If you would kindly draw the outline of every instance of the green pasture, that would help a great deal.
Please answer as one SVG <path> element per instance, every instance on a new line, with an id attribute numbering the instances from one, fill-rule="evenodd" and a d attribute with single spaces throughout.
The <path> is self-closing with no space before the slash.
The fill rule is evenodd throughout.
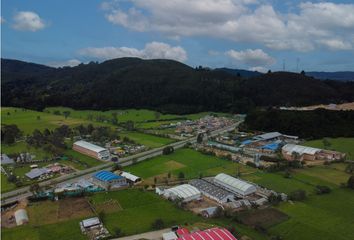
<path id="1" fill-rule="evenodd" d="M 130 139 L 135 141 L 136 142 L 144 145 L 151 148 L 155 148 L 175 142 L 175 140 L 167 138 L 157 136 L 149 134 L 142 133 L 138 132 L 124 132 L 119 134 L 121 137 L 122 138 L 127 137 Z"/>

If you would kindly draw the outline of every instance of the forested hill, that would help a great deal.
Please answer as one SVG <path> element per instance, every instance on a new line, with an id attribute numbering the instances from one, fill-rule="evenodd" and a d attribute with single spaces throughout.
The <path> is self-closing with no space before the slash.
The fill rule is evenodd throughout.
<path id="1" fill-rule="evenodd" d="M 182 113 L 201 111 L 226 111 L 245 112 L 257 106 L 283 106 L 310 105 L 322 103 L 331 103 L 347 101 L 354 101 L 354 83 L 348 83 L 332 81 L 321 81 L 302 75 L 285 72 L 270 73 L 246 79 L 220 70 L 196 69 L 172 60 L 143 60 L 136 58 L 121 58 L 98 63 L 82 64 L 76 67 L 68 67 L 55 69 L 35 64 L 3 59 L 2 64 L 2 105 L 42 109 L 47 106 L 66 106 L 75 108 L 98 109 L 102 110 L 116 108 L 149 108 L 167 112 Z"/>

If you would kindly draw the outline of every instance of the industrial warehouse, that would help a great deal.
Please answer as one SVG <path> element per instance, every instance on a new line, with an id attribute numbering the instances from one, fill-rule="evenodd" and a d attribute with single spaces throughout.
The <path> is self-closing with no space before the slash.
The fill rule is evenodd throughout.
<path id="1" fill-rule="evenodd" d="M 327 150 L 316 148 L 298 145 L 292 144 L 288 144 L 282 147 L 282 153 L 283 157 L 287 160 L 294 161 L 292 160 L 305 161 L 323 160 L 327 161 L 342 160 L 345 156 L 345 154 L 340 152 Z"/>
<path id="2" fill-rule="evenodd" d="M 185 204 L 187 209 L 207 217 L 215 212 L 218 206 L 227 207 L 236 210 L 240 210 L 245 208 L 249 208 L 253 205 L 261 206 L 267 203 L 270 196 L 280 196 L 282 200 L 286 200 L 287 196 L 283 193 L 279 194 L 271 190 L 266 189 L 254 184 L 231 176 L 223 173 L 221 173 L 213 177 L 208 177 L 201 179 L 192 179 L 188 184 L 184 184 L 170 188 L 157 187 L 155 192 L 165 198 L 173 201 L 180 200 Z"/>
<path id="3" fill-rule="evenodd" d="M 126 178 L 122 176 L 118 175 L 115 174 L 109 171 L 105 171 L 103 170 L 94 174 L 92 178 L 93 182 L 98 185 L 106 189 L 117 188 L 127 186 Z"/>
<path id="4" fill-rule="evenodd" d="M 78 141 L 73 144 L 73 150 L 74 150 L 81 153 L 91 157 L 95 158 L 99 160 L 109 160 L 110 158 L 110 154 L 108 150 L 99 146 L 93 144 L 82 140 Z"/>

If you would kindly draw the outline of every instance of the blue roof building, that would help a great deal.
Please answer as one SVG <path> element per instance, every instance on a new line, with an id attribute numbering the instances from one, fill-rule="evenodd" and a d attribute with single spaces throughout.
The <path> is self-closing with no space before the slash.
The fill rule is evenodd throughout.
<path id="1" fill-rule="evenodd" d="M 109 171 L 103 170 L 98 172 L 93 175 L 93 179 L 95 183 L 107 189 L 110 188 L 118 188 L 127 185 L 126 180 L 124 177 L 117 175 Z"/>
<path id="2" fill-rule="evenodd" d="M 111 181 L 111 180 L 123 178 L 124 177 L 115 174 L 109 171 L 101 170 L 103 171 L 100 171 L 94 174 L 94 177 L 102 181 Z"/>

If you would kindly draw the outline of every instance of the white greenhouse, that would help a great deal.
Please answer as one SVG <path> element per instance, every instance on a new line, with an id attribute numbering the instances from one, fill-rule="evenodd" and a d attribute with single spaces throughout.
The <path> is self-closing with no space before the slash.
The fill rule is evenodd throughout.
<path id="1" fill-rule="evenodd" d="M 185 184 L 167 189 L 163 193 L 166 198 L 169 198 L 173 200 L 178 199 L 182 199 L 183 202 L 187 202 L 200 199 L 201 197 L 201 192 L 196 188 L 195 187 L 188 184 Z"/>
<path id="2" fill-rule="evenodd" d="M 214 183 L 224 188 L 225 189 L 242 196 L 247 196 L 257 191 L 256 186 L 253 185 L 245 181 L 233 177 L 223 173 L 221 173 L 214 177 Z"/>
<path id="3" fill-rule="evenodd" d="M 27 211 L 24 209 L 20 209 L 16 211 L 15 210 L 14 217 L 15 215 L 15 219 L 17 226 L 18 226 L 28 223 L 29 219 L 28 218 Z"/>

